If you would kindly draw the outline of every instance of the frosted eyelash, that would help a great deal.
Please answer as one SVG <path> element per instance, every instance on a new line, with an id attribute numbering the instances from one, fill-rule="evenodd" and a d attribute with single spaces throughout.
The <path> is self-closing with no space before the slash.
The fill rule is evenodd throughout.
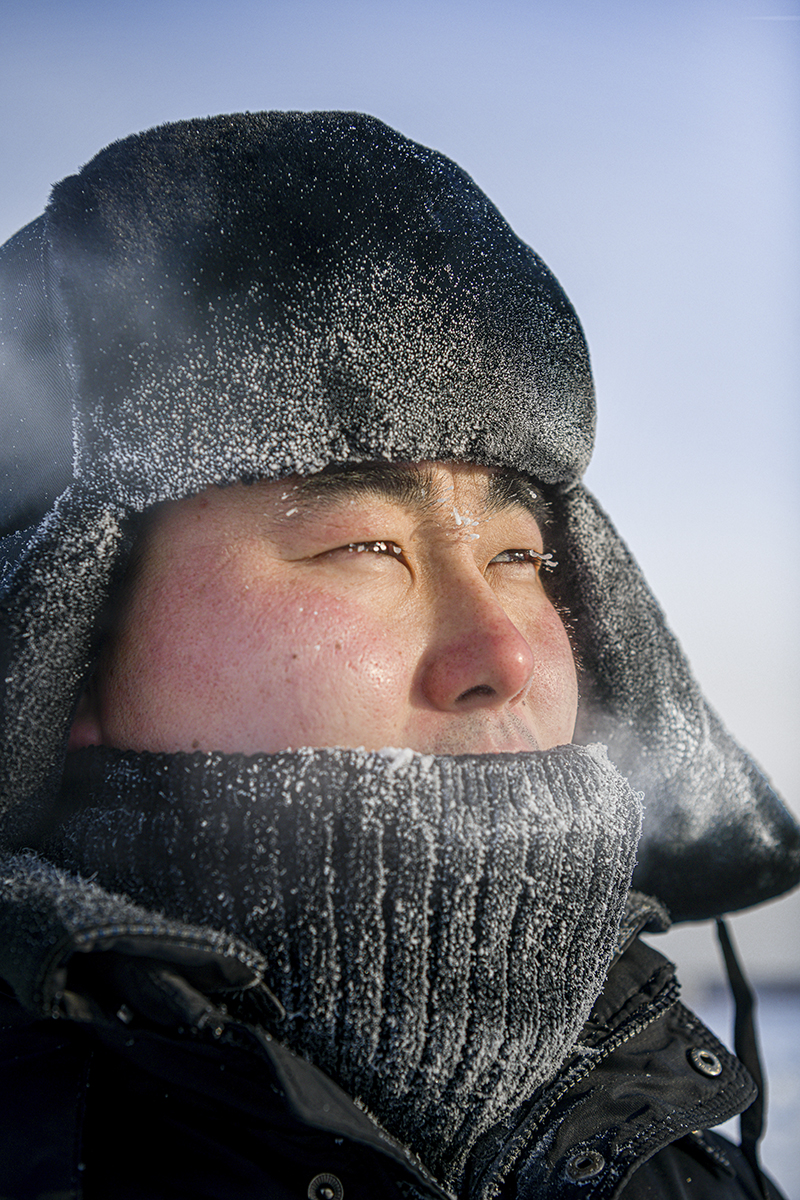
<path id="1" fill-rule="evenodd" d="M 347 544 L 344 548 L 345 550 L 356 553 L 368 552 L 383 553 L 390 551 L 397 556 L 402 555 L 402 548 L 392 542 L 380 541 L 370 541 L 372 542 L 353 543 Z"/>

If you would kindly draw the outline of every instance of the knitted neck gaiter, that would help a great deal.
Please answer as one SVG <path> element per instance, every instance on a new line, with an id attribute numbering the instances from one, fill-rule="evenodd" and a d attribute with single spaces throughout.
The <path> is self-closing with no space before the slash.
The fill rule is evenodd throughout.
<path id="1" fill-rule="evenodd" d="M 457 1191 L 470 1150 L 480 1136 L 551 1078 L 574 1044 L 605 979 L 631 875 L 640 825 L 639 803 L 600 749 L 568 746 L 541 753 L 433 758 L 406 751 L 306 750 L 245 758 L 215 754 L 145 755 L 103 749 L 74 755 L 59 825 L 46 850 L 58 864 L 186 922 L 216 926 L 252 942 L 275 968 L 268 982 L 287 1010 L 273 1034 L 328 1073 L 393 1135 L 410 1147 L 443 1183 Z"/>

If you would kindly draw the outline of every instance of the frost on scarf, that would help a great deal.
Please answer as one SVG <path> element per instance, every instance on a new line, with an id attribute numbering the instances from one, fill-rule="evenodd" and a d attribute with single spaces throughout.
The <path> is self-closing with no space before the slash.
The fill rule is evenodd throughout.
<path id="1" fill-rule="evenodd" d="M 256 947 L 268 965 L 267 981 L 287 1011 L 273 1033 L 326 1072 L 449 1186 L 456 1185 L 475 1140 L 550 1079 L 573 1047 L 608 971 L 632 870 L 641 817 L 639 802 L 600 748 L 562 747 L 541 753 L 446 758 L 344 750 L 301 751 L 248 758 L 217 755 L 139 755 L 115 751 L 83 751 L 75 756 L 62 824 L 45 851 L 59 865 L 186 923 L 210 924 Z"/>

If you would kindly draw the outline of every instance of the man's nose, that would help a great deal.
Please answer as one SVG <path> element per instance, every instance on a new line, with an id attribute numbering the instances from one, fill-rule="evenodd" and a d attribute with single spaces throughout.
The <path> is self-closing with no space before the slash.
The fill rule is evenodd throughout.
<path id="1" fill-rule="evenodd" d="M 509 617 L 487 583 L 482 580 L 468 588 L 443 596 L 438 607 L 432 640 L 421 664 L 421 685 L 426 700 L 438 710 L 454 712 L 480 708 L 501 708 L 523 697 L 530 683 L 534 668 L 534 656 L 530 644 Z"/>

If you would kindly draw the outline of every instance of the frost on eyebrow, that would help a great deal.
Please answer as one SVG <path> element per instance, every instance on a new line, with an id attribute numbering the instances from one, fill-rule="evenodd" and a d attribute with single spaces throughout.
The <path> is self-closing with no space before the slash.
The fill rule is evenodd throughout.
<path id="1" fill-rule="evenodd" d="M 550 522 L 550 507 L 543 495 L 541 487 L 530 478 L 514 470 L 502 468 L 495 471 L 490 475 L 487 502 L 487 508 L 490 513 L 496 513 L 504 508 L 517 506 L 521 507 L 533 516 L 542 531 Z"/>

